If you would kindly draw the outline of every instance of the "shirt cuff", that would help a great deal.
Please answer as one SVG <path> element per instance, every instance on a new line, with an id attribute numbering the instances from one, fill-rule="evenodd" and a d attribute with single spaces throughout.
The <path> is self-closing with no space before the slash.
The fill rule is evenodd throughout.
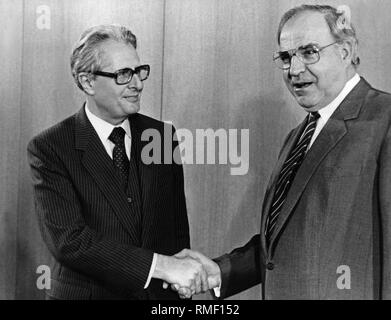
<path id="1" fill-rule="evenodd" d="M 221 281 L 220 284 L 218 287 L 214 288 L 213 287 L 214 294 L 216 298 L 220 298 L 221 285 Z"/>
<path id="2" fill-rule="evenodd" d="M 144 289 L 147 289 L 149 285 L 152 278 L 152 276 L 155 270 L 157 261 L 157 255 L 155 252 L 153 255 L 153 258 L 149 274 L 147 280 L 145 284 Z"/>

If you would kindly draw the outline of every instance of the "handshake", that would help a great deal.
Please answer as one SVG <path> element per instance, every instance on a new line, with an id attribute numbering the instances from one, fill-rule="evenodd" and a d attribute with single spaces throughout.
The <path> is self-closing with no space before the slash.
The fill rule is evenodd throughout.
<path id="1" fill-rule="evenodd" d="M 155 270 L 153 274 L 153 278 L 157 278 L 164 281 L 163 288 L 167 289 L 169 285 L 171 285 L 171 289 L 178 292 L 181 299 L 189 299 L 195 294 L 201 293 L 220 286 L 221 280 L 221 272 L 218 264 L 201 253 L 187 249 L 185 249 L 173 256 L 157 255 L 157 260 Z"/>

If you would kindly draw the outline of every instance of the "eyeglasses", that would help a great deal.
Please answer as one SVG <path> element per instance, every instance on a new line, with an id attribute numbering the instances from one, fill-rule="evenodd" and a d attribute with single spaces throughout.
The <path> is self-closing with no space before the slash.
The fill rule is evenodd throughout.
<path id="1" fill-rule="evenodd" d="M 113 73 L 106 72 L 100 71 L 96 71 L 92 74 L 96 75 L 113 78 L 115 79 L 116 84 L 121 85 L 123 85 L 129 83 L 132 79 L 134 74 L 137 74 L 140 80 L 143 81 L 147 79 L 149 75 L 150 71 L 150 66 L 148 65 L 143 65 L 136 67 L 134 70 L 130 68 L 126 68 L 118 70 Z"/>
<path id="2" fill-rule="evenodd" d="M 328 47 L 338 43 L 338 40 L 328 45 L 321 47 L 320 48 L 313 44 L 311 44 L 287 51 L 275 52 L 273 56 L 273 60 L 277 67 L 283 70 L 288 70 L 291 66 L 291 61 L 294 56 L 298 57 L 298 59 L 306 65 L 314 64 L 320 60 L 320 51 Z"/>

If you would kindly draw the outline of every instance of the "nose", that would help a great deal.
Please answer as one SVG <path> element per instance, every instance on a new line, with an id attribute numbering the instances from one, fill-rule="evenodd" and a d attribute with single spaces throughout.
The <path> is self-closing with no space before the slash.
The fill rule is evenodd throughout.
<path id="1" fill-rule="evenodd" d="M 129 82 L 128 87 L 134 87 L 138 89 L 140 92 L 143 88 L 143 83 L 140 79 L 139 75 L 138 74 L 134 74 L 132 77 L 131 81 Z"/>
<path id="2" fill-rule="evenodd" d="M 306 66 L 305 65 L 298 57 L 294 55 L 291 59 L 291 63 L 290 65 L 289 72 L 290 76 L 296 76 L 305 71 Z"/>

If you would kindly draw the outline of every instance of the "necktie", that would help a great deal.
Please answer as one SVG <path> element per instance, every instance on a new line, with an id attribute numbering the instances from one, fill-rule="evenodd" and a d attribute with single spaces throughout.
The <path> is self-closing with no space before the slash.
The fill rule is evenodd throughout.
<path id="1" fill-rule="evenodd" d="M 125 130 L 121 127 L 115 127 L 109 137 L 109 140 L 113 142 L 115 145 L 113 151 L 113 162 L 116 168 L 118 168 L 124 179 L 124 181 L 128 181 L 129 169 L 129 159 L 127 158 L 125 146 L 124 142 Z"/>
<path id="2" fill-rule="evenodd" d="M 265 233 L 267 245 L 269 245 L 271 236 L 274 230 L 280 212 L 294 178 L 300 166 L 303 161 L 308 147 L 316 127 L 316 122 L 319 117 L 318 112 L 308 113 L 307 123 L 302 134 L 292 149 L 283 165 L 278 178 L 270 210 L 267 217 Z"/>

